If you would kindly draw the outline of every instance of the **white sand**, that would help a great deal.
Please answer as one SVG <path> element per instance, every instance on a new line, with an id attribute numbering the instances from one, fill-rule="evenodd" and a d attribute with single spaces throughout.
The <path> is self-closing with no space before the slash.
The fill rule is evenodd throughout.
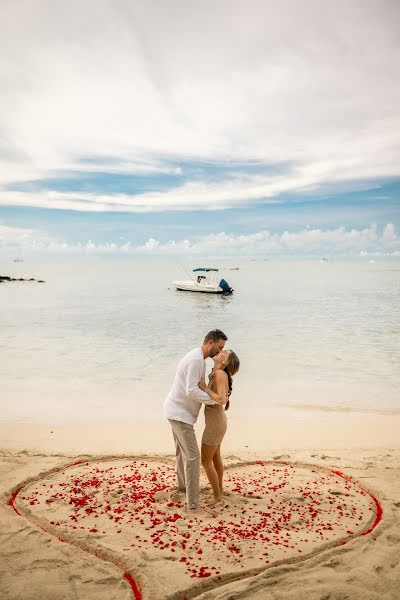
<path id="1" fill-rule="evenodd" d="M 221 514 L 207 522 L 188 522 L 180 503 L 184 498 L 172 495 L 173 506 L 169 506 L 168 486 L 174 481 L 170 460 L 164 454 L 171 453 L 172 447 L 167 423 L 150 439 L 146 427 L 74 428 L 52 428 L 22 424 L 3 424 L 0 428 L 3 449 L 0 455 L 0 490 L 2 501 L 0 512 L 0 587 L 4 600 L 63 599 L 134 599 L 135 590 L 123 574 L 130 573 L 138 587 L 135 597 L 147 599 L 195 597 L 205 599 L 292 599 L 300 600 L 345 599 L 397 599 L 400 579 L 400 451 L 395 429 L 397 416 L 373 418 L 347 419 L 343 416 L 339 419 L 325 418 L 318 428 L 311 422 L 284 424 L 284 442 L 278 423 L 240 426 L 232 421 L 225 447 L 227 489 L 230 493 Z M 156 496 L 157 502 L 134 513 L 142 500 L 129 498 L 130 490 L 139 488 L 130 477 L 141 475 L 140 489 L 153 493 L 155 484 L 167 488 Z M 376 519 L 376 503 L 358 485 L 370 490 L 383 506 L 383 520 L 366 536 Z M 321 511 L 308 522 L 301 510 L 305 505 Z M 7 504 L 13 491 L 23 486 L 13 504 L 19 515 Z M 340 471 L 353 478 L 351 483 L 331 472 Z M 65 465 L 75 462 L 79 452 L 82 462 L 65 470 Z M 148 458 L 131 457 L 138 451 L 147 451 Z M 208 491 L 203 480 L 202 500 L 206 501 Z M 152 469 L 155 480 L 145 480 Z M 102 454 L 111 453 L 115 456 L 102 459 Z M 88 497 L 80 507 L 76 500 Z M 246 464 L 259 459 L 265 464 Z M 252 538 L 245 536 L 255 526 Z M 267 530 L 279 522 L 279 529 Z M 161 522 L 148 524 L 153 517 Z M 189 532 L 185 548 L 181 545 Z M 286 521 L 279 521 L 284 513 Z"/>
<path id="2" fill-rule="evenodd" d="M 336 448 L 374 448 L 399 447 L 400 415 L 388 415 L 364 413 L 318 413 L 298 411 L 289 418 L 270 417 L 263 419 L 239 418 L 229 413 L 229 429 L 223 443 L 224 452 L 250 456 L 254 452 L 267 453 L 271 450 L 291 449 Z M 83 454 L 109 454 L 138 452 L 164 454 L 175 452 L 170 427 L 164 419 L 160 418 L 156 423 L 144 421 L 87 425 L 76 425 L 54 426 L 22 422 L 0 423 L 0 433 L 1 447 L 10 450 L 19 450 L 37 451 L 41 453 Z M 201 415 L 196 425 L 197 436 L 200 440 L 203 425 Z"/>

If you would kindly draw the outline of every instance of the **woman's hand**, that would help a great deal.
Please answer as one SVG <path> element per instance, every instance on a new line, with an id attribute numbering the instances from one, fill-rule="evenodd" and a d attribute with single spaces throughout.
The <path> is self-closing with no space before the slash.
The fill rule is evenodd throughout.
<path id="1" fill-rule="evenodd" d="M 206 392 L 207 386 L 207 385 L 204 379 L 201 379 L 198 384 L 200 389 L 205 392 Z"/>

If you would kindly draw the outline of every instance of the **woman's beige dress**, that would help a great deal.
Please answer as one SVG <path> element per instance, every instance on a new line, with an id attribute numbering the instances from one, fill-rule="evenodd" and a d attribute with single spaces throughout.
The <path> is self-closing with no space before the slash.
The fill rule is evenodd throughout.
<path id="1" fill-rule="evenodd" d="M 209 446 L 218 446 L 222 441 L 227 428 L 227 420 L 224 408 L 224 406 L 217 404 L 212 405 L 205 405 L 205 427 L 202 439 L 202 443 Z M 214 390 L 213 379 L 209 382 L 210 388 Z"/>

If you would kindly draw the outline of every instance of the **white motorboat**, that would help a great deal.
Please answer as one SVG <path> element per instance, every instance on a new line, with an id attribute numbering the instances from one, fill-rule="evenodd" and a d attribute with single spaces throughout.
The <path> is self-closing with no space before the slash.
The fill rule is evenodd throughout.
<path id="1" fill-rule="evenodd" d="M 193 276 L 191 280 L 181 281 L 174 281 L 173 284 L 177 290 L 207 293 L 222 294 L 231 294 L 233 290 L 226 281 L 225 279 L 219 279 L 218 274 L 219 270 L 215 268 L 201 267 L 193 270 Z"/>

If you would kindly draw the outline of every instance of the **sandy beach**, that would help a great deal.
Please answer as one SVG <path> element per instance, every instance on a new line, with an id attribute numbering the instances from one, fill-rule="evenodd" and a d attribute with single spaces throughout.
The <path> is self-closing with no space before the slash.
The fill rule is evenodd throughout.
<path id="1" fill-rule="evenodd" d="M 317 1 L 185 2 L 5 0 L 1 6 L 0 37 L 0 600 L 400 600 L 400 163 L 399 112 L 400 1 Z"/>
<path id="2" fill-rule="evenodd" d="M 2 443 L 0 468 L 1 490 L 1 589 L 4 600 L 92 598 L 178 599 L 191 598 L 213 599 L 244 598 L 254 600 L 283 598 L 310 599 L 397 599 L 400 579 L 400 546 L 399 523 L 400 495 L 400 448 L 396 436 L 398 416 L 363 415 L 351 419 L 346 415 L 324 415 L 319 422 L 303 420 L 279 430 L 282 423 L 232 423 L 225 443 L 226 489 L 225 505 L 207 520 L 191 519 L 184 510 L 184 498 L 174 488 L 175 480 L 172 442 L 167 424 L 110 426 L 106 437 L 106 427 L 51 428 L 27 423 L 1 424 Z M 203 475 L 201 481 L 201 501 L 206 504 L 210 493 Z"/>

